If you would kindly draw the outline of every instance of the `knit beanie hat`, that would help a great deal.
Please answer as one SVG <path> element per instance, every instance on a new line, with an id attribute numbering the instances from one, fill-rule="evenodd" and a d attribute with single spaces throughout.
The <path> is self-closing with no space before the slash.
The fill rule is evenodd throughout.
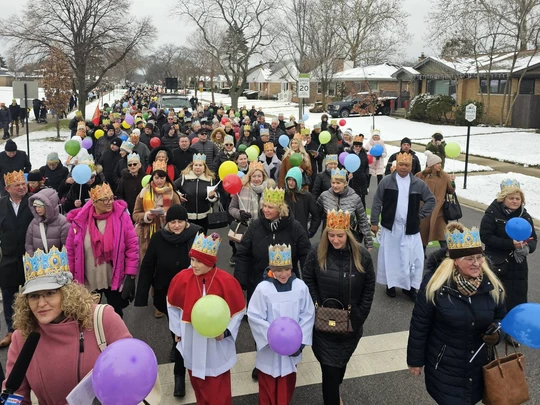
<path id="1" fill-rule="evenodd" d="M 118 137 L 114 137 L 109 144 L 114 145 L 120 148 L 122 144 L 122 140 Z"/>
<path id="2" fill-rule="evenodd" d="M 47 162 L 52 162 L 54 163 L 59 162 L 59 157 L 57 152 L 52 152 L 47 155 Z"/>
<path id="3" fill-rule="evenodd" d="M 33 170 L 29 172 L 27 178 L 28 181 L 41 181 L 43 178 L 40 171 L 38 170 Z"/>
<path id="4" fill-rule="evenodd" d="M 430 150 L 424 152 L 426 156 L 426 167 L 431 167 L 438 163 L 442 163 L 442 159 L 438 156 L 429 151 Z"/>
<path id="5" fill-rule="evenodd" d="M 11 152 L 16 151 L 17 151 L 17 146 L 15 142 L 13 140 L 9 139 L 5 144 L 5 151 Z"/>
<path id="6" fill-rule="evenodd" d="M 410 138 L 406 137 L 404 137 L 401 141 L 401 145 L 405 144 L 405 143 L 410 145 L 412 144 Z"/>
<path id="7" fill-rule="evenodd" d="M 166 221 L 167 223 L 173 220 L 181 220 L 185 221 L 189 218 L 188 217 L 187 211 L 185 207 L 179 204 L 175 204 L 171 206 L 170 206 L 166 214 Z"/>

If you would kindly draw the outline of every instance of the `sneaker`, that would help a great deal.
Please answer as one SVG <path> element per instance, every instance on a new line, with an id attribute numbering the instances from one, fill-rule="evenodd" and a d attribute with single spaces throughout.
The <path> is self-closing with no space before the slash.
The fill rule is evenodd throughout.
<path id="1" fill-rule="evenodd" d="M 229 260 L 229 264 L 231 265 L 235 265 L 236 259 L 235 255 L 232 255 L 230 259 Z"/>
<path id="2" fill-rule="evenodd" d="M 392 298 L 396 297 L 396 292 L 395 287 L 391 287 L 393 288 L 387 288 L 386 291 L 387 296 L 391 297 Z"/>

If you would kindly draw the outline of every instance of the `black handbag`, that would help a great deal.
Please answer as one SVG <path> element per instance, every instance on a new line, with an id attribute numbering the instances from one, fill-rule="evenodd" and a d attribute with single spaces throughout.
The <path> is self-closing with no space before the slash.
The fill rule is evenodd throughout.
<path id="1" fill-rule="evenodd" d="M 229 240 L 238 243 L 242 242 L 241 241 L 243 236 L 247 230 L 248 226 L 241 222 L 236 220 L 234 220 L 230 225 L 228 236 Z"/>
<path id="2" fill-rule="evenodd" d="M 229 222 L 228 217 L 226 210 L 225 212 L 221 203 L 218 203 L 218 210 L 208 214 L 208 229 L 217 229 L 222 228 L 227 226 Z"/>
<path id="3" fill-rule="evenodd" d="M 447 192 L 445 199 L 443 207 L 443 212 L 445 220 L 448 221 L 459 220 L 463 216 L 460 204 L 457 197 L 456 193 L 448 194 Z"/>

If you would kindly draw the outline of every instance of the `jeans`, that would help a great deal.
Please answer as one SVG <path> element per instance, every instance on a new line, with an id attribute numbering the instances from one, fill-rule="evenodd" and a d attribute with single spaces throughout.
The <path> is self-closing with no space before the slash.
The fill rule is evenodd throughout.
<path id="1" fill-rule="evenodd" d="M 7 326 L 8 332 L 14 332 L 13 325 L 13 319 L 12 321 L 13 313 L 13 305 L 15 297 L 19 290 L 19 287 L 11 287 L 7 288 L 1 288 L 2 295 L 3 299 L 3 308 L 5 319 Z"/>

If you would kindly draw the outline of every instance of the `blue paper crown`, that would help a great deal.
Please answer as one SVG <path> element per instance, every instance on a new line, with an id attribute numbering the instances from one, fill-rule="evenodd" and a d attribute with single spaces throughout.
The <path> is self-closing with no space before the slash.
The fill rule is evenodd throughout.
<path id="1" fill-rule="evenodd" d="M 335 169 L 331 171 L 331 178 L 334 179 L 342 179 L 346 180 L 347 176 L 347 171 L 344 169 Z"/>
<path id="2" fill-rule="evenodd" d="M 140 156 L 136 153 L 131 153 L 127 155 L 127 160 L 128 162 L 132 160 L 138 160 L 136 161 L 140 162 Z"/>
<path id="3" fill-rule="evenodd" d="M 329 163 L 338 163 L 338 155 L 336 154 L 329 154 L 331 155 L 327 155 L 324 160 L 324 166 L 325 166 Z"/>
<path id="4" fill-rule="evenodd" d="M 195 238 L 192 245 L 192 249 L 205 254 L 213 256 L 217 256 L 221 241 L 221 239 L 217 233 L 213 233 L 207 237 L 203 233 L 199 233 Z"/>
<path id="5" fill-rule="evenodd" d="M 457 229 L 450 233 L 446 233 L 446 238 L 448 246 L 448 249 L 465 249 L 469 248 L 482 247 L 482 243 L 480 237 L 480 233 L 478 228 L 474 227 L 470 229 L 464 227 L 463 232 L 461 232 Z"/>
<path id="6" fill-rule="evenodd" d="M 197 162 L 195 161 L 202 162 L 206 162 L 206 155 L 204 154 L 200 154 L 198 153 L 193 155 L 193 162 Z"/>
<path id="7" fill-rule="evenodd" d="M 277 245 L 269 245 L 269 265 L 272 269 L 272 267 L 288 268 L 292 268 L 292 262 L 291 245 L 279 244 Z"/>
<path id="8" fill-rule="evenodd" d="M 36 250 L 33 256 L 30 256 L 27 252 L 24 256 L 23 260 L 24 264 L 25 278 L 27 282 L 41 276 L 55 275 L 60 275 L 64 272 L 69 272 L 67 253 L 64 247 L 60 252 L 54 245 L 47 254 L 40 249 Z"/>
<path id="9" fill-rule="evenodd" d="M 502 192 L 503 190 L 511 188 L 520 189 L 520 184 L 517 180 L 513 179 L 505 179 L 501 181 L 500 186 Z"/>

